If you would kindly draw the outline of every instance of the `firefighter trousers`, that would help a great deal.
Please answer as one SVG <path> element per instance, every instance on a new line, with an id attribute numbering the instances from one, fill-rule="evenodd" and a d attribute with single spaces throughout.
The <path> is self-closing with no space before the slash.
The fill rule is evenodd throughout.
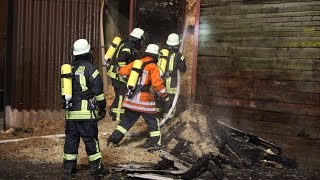
<path id="1" fill-rule="evenodd" d="M 98 129 L 97 124 L 92 123 L 90 120 L 86 121 L 74 121 L 66 120 L 65 134 L 64 155 L 63 160 L 64 158 L 64 169 L 68 172 L 72 172 L 76 170 L 76 166 L 78 151 L 80 140 L 81 137 L 85 145 L 88 158 L 90 164 L 91 170 L 95 171 L 100 169 L 101 167 L 102 156 L 101 153 L 98 140 Z"/>
<path id="2" fill-rule="evenodd" d="M 110 110 L 110 114 L 113 120 L 116 121 L 120 121 L 124 116 L 125 110 L 126 109 L 122 108 L 122 102 L 125 96 L 127 89 L 126 84 L 123 82 L 113 79 L 112 80 L 112 84 L 114 88 L 115 96 L 115 97 L 111 105 Z"/>
<path id="3" fill-rule="evenodd" d="M 152 145 L 161 145 L 161 140 L 160 125 L 159 120 L 156 115 L 156 114 L 145 113 L 141 112 L 133 111 L 129 109 L 126 109 L 126 112 L 123 120 L 121 120 L 116 128 L 108 139 L 108 142 L 113 142 L 111 143 L 117 144 L 121 141 L 126 133 L 137 121 L 140 116 L 142 116 L 147 124 L 150 135 L 150 137 L 147 142 L 147 144 Z"/>

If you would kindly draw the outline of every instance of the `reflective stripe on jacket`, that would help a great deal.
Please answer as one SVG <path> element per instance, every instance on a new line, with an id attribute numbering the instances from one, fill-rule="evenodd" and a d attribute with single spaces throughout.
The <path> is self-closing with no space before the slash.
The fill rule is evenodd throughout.
<path id="1" fill-rule="evenodd" d="M 145 91 L 142 92 L 138 92 L 134 97 L 130 98 L 129 99 L 127 95 L 122 104 L 123 107 L 130 109 L 134 111 L 149 113 L 157 113 L 155 100 L 154 95 L 150 93 L 150 91 L 145 92 Z M 154 89 L 155 92 L 161 96 L 165 96 L 166 94 L 165 87 L 164 87 L 162 79 L 160 77 L 160 73 L 158 68 L 156 64 L 154 63 L 148 63 L 144 68 L 141 75 L 138 80 L 138 82 L 136 86 L 141 85 L 141 86 L 148 85 L 152 84 L 151 85 Z M 119 74 L 122 76 L 129 76 L 133 65 L 133 61 L 131 63 L 121 68 L 120 67 Z M 143 58 L 140 60 L 144 63 L 151 61 L 153 61 L 153 57 L 147 56 Z"/>

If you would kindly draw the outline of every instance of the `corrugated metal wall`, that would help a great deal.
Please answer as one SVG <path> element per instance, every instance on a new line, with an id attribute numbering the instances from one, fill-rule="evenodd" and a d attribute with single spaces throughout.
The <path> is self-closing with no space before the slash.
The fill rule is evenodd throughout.
<path id="1" fill-rule="evenodd" d="M 13 108 L 30 110 L 31 109 L 37 110 L 42 109 L 61 109 L 60 86 L 60 66 L 64 63 L 68 63 L 72 61 L 72 45 L 74 41 L 80 38 L 86 38 L 92 46 L 99 46 L 99 0 L 14 0 L 13 36 L 12 71 L 11 95 L 10 104 Z M 96 48 L 93 52 L 96 60 L 99 53 Z"/>

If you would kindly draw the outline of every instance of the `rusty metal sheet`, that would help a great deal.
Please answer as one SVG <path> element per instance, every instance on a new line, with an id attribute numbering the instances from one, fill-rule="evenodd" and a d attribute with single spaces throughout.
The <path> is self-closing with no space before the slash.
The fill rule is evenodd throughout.
<path id="1" fill-rule="evenodd" d="M 80 38 L 86 38 L 92 46 L 99 46 L 99 0 L 28 0 L 30 1 L 14 0 L 13 13 L 15 18 L 13 20 L 13 32 L 12 36 L 13 40 L 12 49 L 12 69 L 11 96 L 10 105 L 14 108 L 30 110 L 29 109 L 39 110 L 46 109 L 61 109 L 60 88 L 60 66 L 65 63 L 72 62 L 72 45 L 74 41 Z M 93 51 L 96 61 L 98 56 L 99 52 L 96 50 Z"/>

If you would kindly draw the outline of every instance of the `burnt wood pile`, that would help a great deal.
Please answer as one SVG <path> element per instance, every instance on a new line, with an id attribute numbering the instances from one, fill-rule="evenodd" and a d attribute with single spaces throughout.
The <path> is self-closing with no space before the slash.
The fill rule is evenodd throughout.
<path id="1" fill-rule="evenodd" d="M 163 159 L 155 165 L 128 165 L 111 168 L 112 171 L 126 173 L 128 177 L 146 179 L 236 179 L 260 178 L 265 179 L 285 178 L 294 179 L 311 179 L 319 176 L 319 172 L 297 169 L 298 165 L 294 158 L 284 155 L 281 148 L 252 134 L 240 131 L 221 122 L 216 122 L 214 126 L 211 126 L 211 143 L 215 144 L 219 151 L 206 153 L 199 157 L 192 152 L 192 147 L 196 144 L 189 140 L 180 137 L 180 135 L 186 127 L 187 123 L 181 120 L 176 122 L 169 131 L 172 132 L 163 140 L 166 145 L 173 137 L 178 141 L 174 147 L 170 150 L 163 148 L 160 151 L 160 157 Z M 155 151 L 153 148 L 148 151 Z"/>

